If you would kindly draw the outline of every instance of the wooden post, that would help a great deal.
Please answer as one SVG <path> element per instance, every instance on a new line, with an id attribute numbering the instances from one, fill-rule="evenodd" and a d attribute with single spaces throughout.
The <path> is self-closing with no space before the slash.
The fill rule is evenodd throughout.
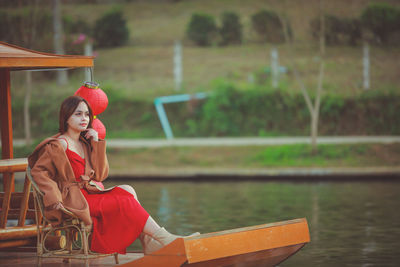
<path id="1" fill-rule="evenodd" d="M 182 47 L 180 42 L 178 41 L 175 42 L 174 51 L 174 70 L 175 86 L 175 90 L 178 91 L 182 89 Z"/>
<path id="2" fill-rule="evenodd" d="M 273 48 L 271 51 L 271 66 L 272 82 L 272 86 L 273 88 L 277 88 L 278 87 L 279 79 L 279 65 L 278 52 L 276 48 Z"/>
<path id="3" fill-rule="evenodd" d="M 29 199 L 31 195 L 30 193 L 31 187 L 31 183 L 29 179 L 25 178 L 23 193 L 23 195 L 22 199 L 20 203 L 20 212 L 18 222 L 18 226 L 24 226 L 28 208 L 29 208 Z"/>
<path id="4" fill-rule="evenodd" d="M 367 42 L 364 42 L 363 49 L 363 87 L 366 91 L 367 90 L 370 88 L 370 69 L 369 50 L 369 46 Z"/>
<path id="5" fill-rule="evenodd" d="M 31 96 L 32 88 L 32 72 L 30 71 L 26 71 L 26 87 L 24 103 L 24 119 L 25 139 L 26 145 L 31 145 L 32 141 L 31 136 L 31 131 L 30 114 L 29 109 Z"/>
<path id="6" fill-rule="evenodd" d="M 0 69 L 0 105 L 1 127 L 2 153 L 2 159 L 9 159 L 13 158 L 12 118 L 11 107 L 10 75 L 10 69 Z M 3 189 L 5 193 L 3 201 L 2 210 L 0 220 L 0 228 L 5 228 L 9 209 L 9 205 L 11 197 L 11 192 L 14 192 L 15 188 L 14 181 L 14 173 L 3 173 Z"/>
<path id="7" fill-rule="evenodd" d="M 0 104 L 1 126 L 1 130 L 2 152 L 2 159 L 9 159 L 13 158 L 13 154 L 12 121 L 11 96 L 10 83 L 10 69 L 0 69 Z"/>
<path id="8" fill-rule="evenodd" d="M 92 41 L 88 38 L 88 39 L 85 44 L 84 48 L 84 52 L 85 56 L 92 56 L 93 54 L 93 45 Z M 93 69 L 89 68 L 85 68 L 85 81 L 88 81 L 93 82 L 92 77 L 92 73 Z"/>

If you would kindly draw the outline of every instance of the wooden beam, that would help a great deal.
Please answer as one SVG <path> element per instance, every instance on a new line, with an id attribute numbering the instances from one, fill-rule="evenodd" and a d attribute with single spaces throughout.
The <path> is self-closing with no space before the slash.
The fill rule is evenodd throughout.
<path id="1" fill-rule="evenodd" d="M 62 57 L 15 57 L 3 58 L 0 62 L 0 68 L 23 69 L 28 69 L 51 68 L 70 68 L 89 67 L 93 67 L 93 57 L 83 57 L 78 56 L 74 57 L 69 57 L 66 56 Z"/>
<path id="2" fill-rule="evenodd" d="M 8 227 L 5 229 L 0 229 L 0 241 L 4 240 L 19 239 L 34 237 L 37 235 L 37 226 L 35 225 L 29 225 L 31 226 L 17 227 Z"/>

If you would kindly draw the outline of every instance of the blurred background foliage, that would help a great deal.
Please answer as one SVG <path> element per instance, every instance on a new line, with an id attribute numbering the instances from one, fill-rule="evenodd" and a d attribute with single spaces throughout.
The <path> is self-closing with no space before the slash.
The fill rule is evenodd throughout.
<path id="1" fill-rule="evenodd" d="M 125 1 L 88 0 L 86 1 L 62 1 L 65 50 L 70 54 L 82 54 L 84 42 L 76 42 L 82 34 L 95 44 L 95 78 L 109 97 L 110 105 L 100 117 L 108 129 L 108 137 L 162 137 L 163 133 L 153 105 L 154 97 L 183 93 L 207 92 L 208 96 L 205 100 L 165 105 L 175 135 L 179 137 L 198 136 L 243 136 L 308 135 L 309 115 L 289 65 L 288 51 L 284 43 L 281 20 L 285 20 L 295 49 L 296 61 L 307 88 L 315 88 L 318 63 L 316 53 L 319 34 L 318 1 L 268 1 L 254 0 L 243 2 L 238 0 L 206 1 L 154 1 Z M 326 1 L 326 72 L 319 130 L 321 135 L 384 134 L 399 134 L 399 120 L 395 114 L 399 104 L 400 20 L 399 2 L 394 0 L 380 1 L 357 0 L 349 1 Z M 45 52 L 53 52 L 51 0 L 30 1 L 26 0 L 12 1 L 0 0 L 0 40 Z M 34 89 L 31 106 L 33 137 L 40 138 L 56 132 L 58 107 L 60 100 L 73 93 L 83 82 L 83 70 L 70 70 L 69 85 L 56 87 L 53 72 L 34 72 Z M 12 74 L 14 134 L 17 139 L 23 137 L 24 73 L 16 72 Z M 183 43 L 183 90 L 174 90 L 173 69 L 173 45 L 177 40 Z M 362 44 L 365 40 L 371 44 L 371 90 L 362 89 Z M 286 73 L 281 75 L 278 88 L 271 88 L 270 53 L 271 48 L 278 48 L 280 65 L 286 68 Z"/>
<path id="2" fill-rule="evenodd" d="M 164 105 L 175 137 L 240 136 L 303 136 L 309 133 L 309 113 L 300 94 L 254 85 L 239 87 L 232 83 L 222 80 L 216 80 L 211 84 L 209 96 L 204 100 L 193 100 L 186 103 L 174 103 Z M 391 92 L 383 93 L 375 91 L 370 92 L 352 97 L 328 94 L 323 95 L 320 114 L 321 122 L 319 131 L 321 135 L 400 135 L 400 118 L 397 113 L 400 108 L 400 95 Z M 111 84 L 105 84 L 101 87 L 108 95 L 109 105 L 106 111 L 98 116 L 108 127 L 108 138 L 130 138 L 163 137 L 163 133 L 152 99 L 135 100 L 124 97 L 120 88 L 115 87 Z M 33 136 L 42 138 L 55 133 L 58 128 L 58 118 L 59 100 L 71 93 L 64 90 L 64 96 L 48 94 L 39 98 L 31 104 L 31 112 L 36 115 L 32 118 Z M 23 97 L 16 97 L 14 101 L 13 109 L 14 121 L 14 131 L 16 138 L 23 138 Z"/>

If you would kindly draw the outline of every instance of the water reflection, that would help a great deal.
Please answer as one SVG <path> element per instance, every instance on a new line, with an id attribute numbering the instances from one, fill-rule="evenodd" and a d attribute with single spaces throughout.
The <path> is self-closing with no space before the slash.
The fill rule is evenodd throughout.
<path id="1" fill-rule="evenodd" d="M 158 222 L 162 225 L 165 225 L 170 219 L 172 211 L 169 206 L 170 206 L 170 200 L 167 188 L 162 188 L 161 191 L 161 195 L 159 203 L 159 208 L 157 213 L 157 217 L 159 218 Z"/>
<path id="2" fill-rule="evenodd" d="M 350 182 L 341 183 L 323 182 L 310 183 L 268 182 L 254 182 L 129 182 L 136 190 L 143 206 L 164 226 L 172 232 L 183 234 L 199 231 L 203 233 L 304 217 L 308 219 L 312 241 L 297 254 L 279 266 L 400 266 L 398 255 L 400 248 L 400 183 L 390 182 L 368 182 L 364 183 Z M 115 181 L 109 180 L 107 185 L 126 183 L 128 181 Z M 141 248 L 137 243 L 132 248 Z"/>
<path id="3" fill-rule="evenodd" d="M 399 252 L 400 248 L 400 183 L 392 182 L 346 182 L 342 183 L 324 182 L 304 183 L 274 182 L 149 182 L 121 181 L 109 179 L 105 186 L 117 184 L 130 184 L 135 188 L 141 203 L 160 224 L 176 234 L 187 234 L 198 231 L 204 233 L 298 218 L 306 217 L 309 223 L 311 242 L 298 253 L 280 265 L 289 267 L 304 266 L 400 266 Z M 130 249 L 141 249 L 138 241 Z M 23 184 L 16 184 L 17 191 L 22 189 Z"/>

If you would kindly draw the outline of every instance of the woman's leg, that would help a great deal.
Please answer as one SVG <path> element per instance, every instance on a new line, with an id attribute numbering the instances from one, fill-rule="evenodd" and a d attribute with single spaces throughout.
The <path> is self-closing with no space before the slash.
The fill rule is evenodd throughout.
<path id="1" fill-rule="evenodd" d="M 133 188 L 132 186 L 128 185 L 119 185 L 118 187 L 125 190 L 126 191 L 132 194 L 137 201 L 139 202 L 136 192 Z"/>
<path id="2" fill-rule="evenodd" d="M 143 229 L 143 232 L 149 235 L 151 235 L 158 231 L 161 228 L 155 221 L 151 216 L 149 216 Z"/>
<path id="3" fill-rule="evenodd" d="M 158 250 L 174 241 L 176 239 L 186 237 L 184 236 L 180 236 L 169 233 L 164 227 L 160 227 L 150 215 L 143 229 L 143 231 L 139 238 L 142 244 L 145 254 L 150 254 Z M 197 232 L 189 236 L 198 235 L 201 234 Z"/>
<path id="4" fill-rule="evenodd" d="M 143 231 L 139 238 L 142 244 L 145 254 L 150 254 L 156 251 L 169 244 L 178 238 L 182 238 L 183 236 L 174 235 L 168 232 L 164 227 L 160 227 L 150 215 L 143 229 Z"/>

